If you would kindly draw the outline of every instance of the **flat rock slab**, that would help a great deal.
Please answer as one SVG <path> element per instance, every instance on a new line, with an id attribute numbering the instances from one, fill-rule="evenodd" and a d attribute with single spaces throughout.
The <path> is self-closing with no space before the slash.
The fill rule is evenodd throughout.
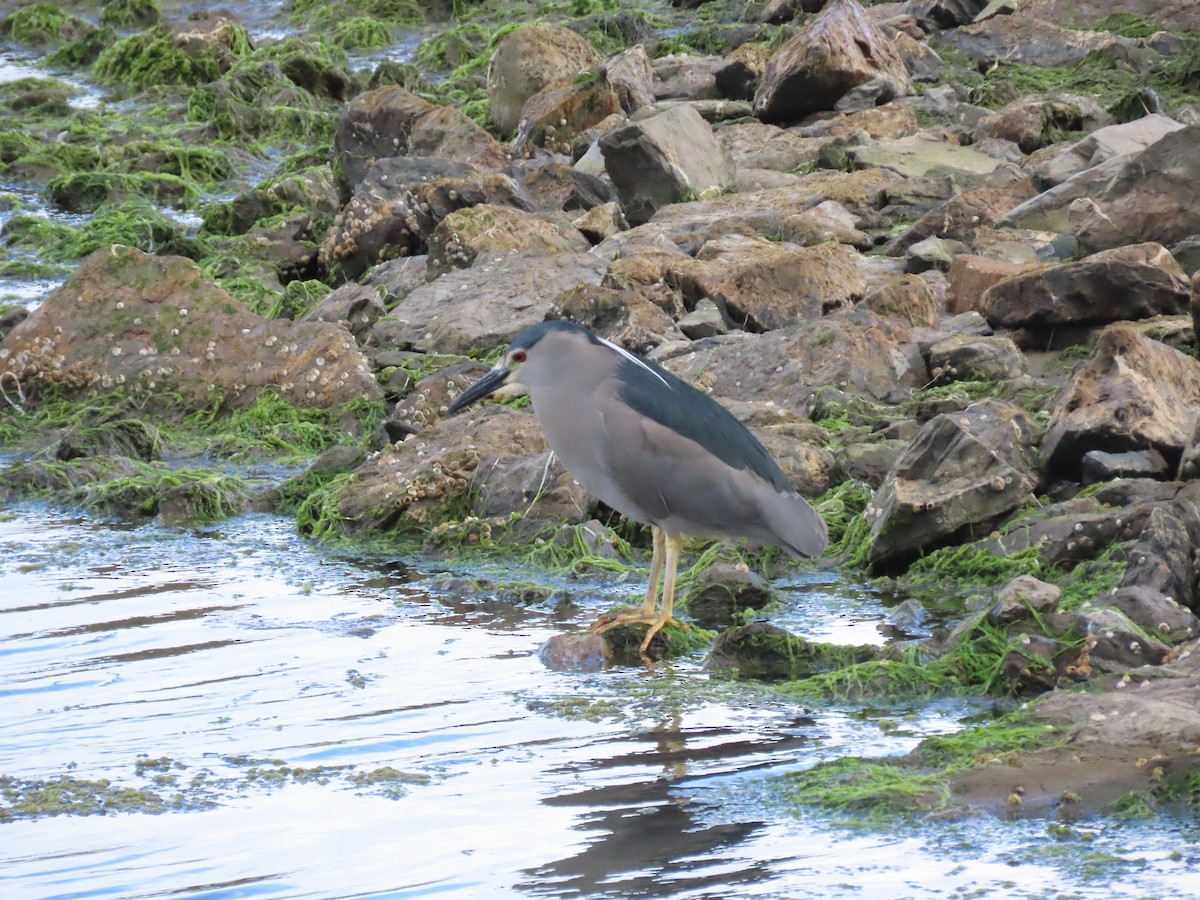
<path id="1" fill-rule="evenodd" d="M 372 345 L 435 352 L 464 354 L 472 350 L 489 350 L 508 343 L 527 328 L 542 321 L 561 294 L 580 285 L 600 285 L 608 264 L 593 254 L 575 252 L 533 256 L 521 254 L 468 269 L 452 271 L 433 282 L 413 290 L 395 310 L 375 323 L 371 338 Z"/>
<path id="2" fill-rule="evenodd" d="M 985 175 L 994 171 L 1002 164 L 1001 160 L 974 149 L 922 136 L 916 136 L 899 140 L 883 141 L 852 148 L 847 153 L 860 168 L 886 168 L 906 177 L 922 177 L 937 174 L 950 174 Z"/>

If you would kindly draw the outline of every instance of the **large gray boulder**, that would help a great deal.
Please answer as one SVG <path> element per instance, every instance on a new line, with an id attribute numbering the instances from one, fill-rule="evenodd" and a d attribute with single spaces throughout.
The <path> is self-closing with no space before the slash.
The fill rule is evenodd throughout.
<path id="1" fill-rule="evenodd" d="M 1039 482 L 1035 469 L 1035 425 L 1028 415 L 1012 404 L 991 399 L 978 402 L 961 412 L 940 415 L 927 422 L 876 493 L 867 514 L 870 527 L 868 563 L 877 570 L 892 569 L 924 553 L 973 533 L 985 533 L 1000 519 L 1027 501 Z"/>
<path id="2" fill-rule="evenodd" d="M 399 306 L 375 324 L 370 339 L 372 346 L 419 350 L 425 352 L 459 353 L 491 349 L 508 343 L 527 328 L 544 320 L 548 311 L 563 292 L 582 284 L 599 285 L 605 273 L 607 263 L 591 254 L 566 252 L 551 254 L 519 254 L 467 269 L 457 269 L 411 292 Z"/>
<path id="3" fill-rule="evenodd" d="M 632 225 L 645 223 L 661 207 L 687 199 L 702 198 L 720 193 L 732 185 L 734 176 L 732 163 L 713 134 L 711 126 L 691 106 L 675 105 L 606 132 L 600 140 L 606 170 L 615 186 L 626 217 Z"/>

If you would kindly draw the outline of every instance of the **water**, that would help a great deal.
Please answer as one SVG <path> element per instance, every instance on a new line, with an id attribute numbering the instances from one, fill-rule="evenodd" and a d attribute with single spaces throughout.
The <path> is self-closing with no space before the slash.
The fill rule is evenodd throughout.
<path id="1" fill-rule="evenodd" d="M 18 819 L 0 824 L 0 896 L 7 898 L 262 897 L 955 897 L 981 891 L 988 897 L 1073 896 L 1196 896 L 1195 823 L 1084 826 L 1089 843 L 1056 841 L 1041 821 L 932 823 L 896 833 L 857 832 L 781 802 L 776 776 L 830 757 L 905 753 L 924 734 L 956 730 L 974 707 L 946 702 L 863 715 L 860 709 L 804 710 L 765 691 L 712 679 L 696 660 L 586 674 L 549 672 L 535 657 L 549 635 L 590 621 L 615 593 L 638 591 L 602 577 L 558 583 L 570 595 L 524 605 L 482 597 L 453 601 L 435 592 L 437 561 L 357 560 L 328 555 L 298 539 L 286 519 L 250 515 L 204 531 L 118 525 L 22 504 L 0 526 L 0 777 L 52 781 L 62 776 L 184 796 L 179 809 Z M 812 634 L 843 634 L 857 644 L 885 614 L 864 591 L 815 603 L 820 577 L 797 580 L 791 592 L 803 600 Z"/>

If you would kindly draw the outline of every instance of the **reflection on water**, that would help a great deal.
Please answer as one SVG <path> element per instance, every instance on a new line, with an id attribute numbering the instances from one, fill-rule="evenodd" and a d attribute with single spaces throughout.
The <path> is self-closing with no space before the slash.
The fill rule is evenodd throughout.
<path id="1" fill-rule="evenodd" d="M 1063 850 L 1039 822 L 930 825 L 904 835 L 852 833 L 822 817 L 783 808 L 774 779 L 782 772 L 841 755 L 903 753 L 924 733 L 954 730 L 971 708 L 949 702 L 860 716 L 857 710 L 804 710 L 752 688 L 712 680 L 697 660 L 587 674 L 548 672 L 535 653 L 549 635 L 588 621 L 618 593 L 639 594 L 637 581 L 615 585 L 604 576 L 552 583 L 546 601 L 513 604 L 487 589 L 451 599 L 431 587 L 463 573 L 434 573 L 430 561 L 353 559 L 324 554 L 294 537 L 290 521 L 250 515 L 205 532 L 111 525 L 22 505 L 0 523 L 0 810 L 0 896 L 6 898 L 262 897 L 849 897 L 1044 896 L 1048 883 L 1069 897 L 1189 896 L 1198 860 L 1183 823 L 1096 827 L 1092 843 Z M 836 581 L 807 575 L 789 583 L 791 626 L 817 636 L 877 640 L 884 607 L 868 590 L 841 591 Z M 109 815 L 60 814 L 68 798 Z M 1084 857 L 1106 860 L 1098 869 L 1076 864 Z"/>

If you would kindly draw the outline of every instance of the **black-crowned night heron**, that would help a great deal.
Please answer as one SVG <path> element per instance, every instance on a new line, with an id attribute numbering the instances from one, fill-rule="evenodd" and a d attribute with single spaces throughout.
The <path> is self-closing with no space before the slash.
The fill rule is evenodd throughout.
<path id="1" fill-rule="evenodd" d="M 720 539 L 745 538 L 779 546 L 799 558 L 816 558 L 827 546 L 826 523 L 796 491 L 758 440 L 724 407 L 651 361 L 620 348 L 572 322 L 550 321 L 533 326 L 514 340 L 498 363 L 449 407 L 452 414 L 508 384 L 525 386 L 552 451 L 572 476 L 588 491 L 627 517 L 653 526 L 653 551 L 649 583 L 641 611 L 606 621 L 594 631 L 637 622 L 649 625 L 642 651 L 672 617 L 677 569 L 683 535 Z M 663 604 L 655 610 L 661 582 Z"/>

